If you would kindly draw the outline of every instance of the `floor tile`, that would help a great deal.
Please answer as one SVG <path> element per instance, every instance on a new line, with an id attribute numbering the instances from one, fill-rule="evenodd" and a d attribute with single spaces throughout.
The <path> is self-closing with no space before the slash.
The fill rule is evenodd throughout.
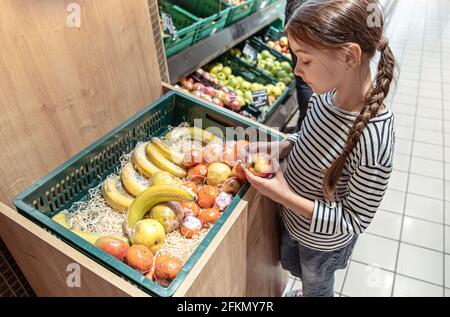
<path id="1" fill-rule="evenodd" d="M 399 103 L 393 102 L 392 101 L 391 108 L 394 113 L 395 114 L 404 113 L 402 114 L 414 115 L 416 110 L 416 108 L 414 104 L 412 105 L 407 105 Z M 442 116 L 442 111 L 440 116 L 441 118 Z"/>
<path id="2" fill-rule="evenodd" d="M 444 192 L 443 189 L 444 185 L 444 181 L 439 179 L 432 178 L 424 176 L 411 174 L 409 177 L 409 183 L 408 192 L 415 194 L 426 196 L 432 198 L 439 199 L 443 199 Z"/>
<path id="3" fill-rule="evenodd" d="M 394 155 L 394 159 L 393 166 L 394 170 L 408 172 L 410 167 L 410 163 L 411 159 L 409 155 L 397 154 Z"/>
<path id="4" fill-rule="evenodd" d="M 419 142 L 414 142 L 413 145 L 413 156 L 425 158 L 429 159 L 442 161 L 443 159 L 443 154 L 444 150 L 442 146 L 425 143 Z"/>
<path id="5" fill-rule="evenodd" d="M 432 144 L 439 145 L 443 145 L 443 133 L 427 130 L 416 130 L 415 133 L 414 137 L 414 141 L 417 141 Z M 404 135 L 407 131 L 403 131 Z"/>
<path id="6" fill-rule="evenodd" d="M 446 181 L 445 184 L 445 199 L 446 201 L 450 201 L 450 181 Z"/>
<path id="7" fill-rule="evenodd" d="M 398 273 L 432 283 L 439 285 L 443 285 L 443 258 L 444 254 L 440 252 L 434 251 L 419 247 L 401 243 L 398 261 L 397 270 Z"/>
<path id="8" fill-rule="evenodd" d="M 450 227 L 450 202 L 445 202 L 445 225 L 449 225 Z"/>
<path id="9" fill-rule="evenodd" d="M 444 226 L 445 234 L 445 252 L 448 254 L 450 254 L 450 226 Z"/>
<path id="10" fill-rule="evenodd" d="M 405 216 L 403 221 L 402 234 L 401 238 L 403 242 L 407 242 L 415 245 L 432 249 L 438 251 L 443 252 L 443 231 L 444 227 L 442 224 L 438 224 L 434 223 L 424 220 L 417 219 Z"/>
<path id="11" fill-rule="evenodd" d="M 345 269 L 341 270 L 337 270 L 335 273 L 335 284 L 334 288 L 335 292 L 340 293 L 342 292 L 342 288 L 344 283 L 345 276 L 347 272 L 348 267 Z"/>
<path id="12" fill-rule="evenodd" d="M 450 289 L 445 289 L 445 297 L 450 297 Z"/>
<path id="13" fill-rule="evenodd" d="M 446 147 L 444 149 L 444 159 L 446 163 L 450 163 L 450 148 Z"/>
<path id="14" fill-rule="evenodd" d="M 396 213 L 385 211 L 380 209 L 376 213 L 374 218 L 366 231 L 366 232 L 376 234 L 384 237 L 393 239 L 397 240 L 400 238 L 400 234 L 402 221 L 402 215 Z"/>
<path id="15" fill-rule="evenodd" d="M 417 117 L 426 118 L 438 119 L 442 119 L 442 109 L 430 108 L 421 107 L 417 109 Z"/>
<path id="16" fill-rule="evenodd" d="M 444 209 L 444 204 L 442 200 L 429 198 L 412 194 L 407 194 L 406 201 L 405 211 L 405 215 L 423 219 L 439 223 L 443 223 Z"/>
<path id="17" fill-rule="evenodd" d="M 397 257 L 398 247 L 399 242 L 384 238 L 368 234 L 364 234 L 359 237 L 354 249 L 352 256 L 352 260 L 362 262 L 376 267 L 380 267 L 384 269 L 390 270 L 394 270 Z"/>
<path id="18" fill-rule="evenodd" d="M 433 119 L 418 117 L 416 121 L 415 128 L 418 129 L 426 129 L 438 132 L 443 132 L 443 123 L 442 119 Z"/>
<path id="19" fill-rule="evenodd" d="M 450 288 L 450 255 L 445 255 L 445 286 L 446 288 Z"/>
<path id="20" fill-rule="evenodd" d="M 413 136 L 413 131 L 415 130 L 411 127 L 407 127 L 398 125 L 396 126 L 395 127 L 395 131 L 396 137 L 408 140 L 412 140 Z"/>
<path id="21" fill-rule="evenodd" d="M 414 127 L 415 120 L 415 116 L 413 115 L 409 115 L 400 113 L 395 115 L 395 123 L 397 126 L 401 126 Z"/>
<path id="22" fill-rule="evenodd" d="M 402 154 L 409 155 L 411 154 L 412 142 L 411 140 L 407 140 L 399 139 L 397 138 L 395 141 L 395 154 Z M 450 147 L 449 149 L 449 163 L 450 161 Z"/>
<path id="23" fill-rule="evenodd" d="M 392 190 L 388 188 L 386 191 L 382 201 L 380 205 L 379 209 L 387 210 L 393 212 L 400 213 L 398 214 L 403 214 L 404 201 L 405 197 L 405 193 L 400 191 Z M 391 178 L 393 177 L 392 175 Z"/>
<path id="24" fill-rule="evenodd" d="M 389 180 L 388 188 L 404 192 L 406 191 L 408 175 L 408 173 L 394 170 L 393 172 L 392 170 L 391 176 Z"/>
<path id="25" fill-rule="evenodd" d="M 417 157 L 413 157 L 411 160 L 410 172 L 413 173 L 431 177 L 442 178 L 444 178 L 444 166 L 443 162 L 439 162 L 434 160 L 430 160 L 422 158 Z"/>
<path id="26" fill-rule="evenodd" d="M 362 264 L 352 261 L 349 267 L 349 271 L 347 275 L 342 294 L 346 296 L 357 297 L 390 297 L 391 295 L 393 285 L 394 273 L 386 271 L 382 269 Z"/>
<path id="27" fill-rule="evenodd" d="M 439 286 L 421 281 L 400 275 L 396 275 L 394 285 L 394 291 L 393 296 L 396 297 L 442 297 L 443 289 L 441 286 Z"/>

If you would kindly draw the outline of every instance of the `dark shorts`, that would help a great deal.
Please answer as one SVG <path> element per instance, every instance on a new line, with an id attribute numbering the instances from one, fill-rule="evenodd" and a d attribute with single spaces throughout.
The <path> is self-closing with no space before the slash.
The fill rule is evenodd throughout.
<path id="1" fill-rule="evenodd" d="M 337 250 L 328 252 L 324 251 L 319 251 L 308 248 L 291 239 L 280 216 L 280 255 L 282 267 L 293 275 L 301 279 L 302 283 L 304 297 L 334 297 L 334 274 L 337 269 L 346 269 L 350 257 L 357 240 L 357 236 L 346 246 Z"/>

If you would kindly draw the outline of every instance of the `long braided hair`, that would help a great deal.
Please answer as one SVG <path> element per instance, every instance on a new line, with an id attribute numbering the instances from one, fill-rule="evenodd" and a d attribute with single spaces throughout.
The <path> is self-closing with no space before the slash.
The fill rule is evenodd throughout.
<path id="1" fill-rule="evenodd" d="M 383 107 L 383 103 L 388 94 L 394 74 L 395 60 L 387 39 L 383 36 L 384 23 L 381 8 L 377 0 L 309 0 L 296 9 L 286 26 L 288 36 L 314 47 L 332 49 L 341 49 L 352 43 L 358 44 L 364 54 L 372 58 L 378 50 L 380 57 L 377 69 L 377 73 L 371 88 L 367 93 L 361 110 L 349 131 L 347 139 L 341 154 L 324 172 L 323 191 L 324 198 L 330 201 L 335 201 L 335 189 L 343 171 L 348 156 L 357 145 L 361 136 L 369 121 L 377 115 Z"/>

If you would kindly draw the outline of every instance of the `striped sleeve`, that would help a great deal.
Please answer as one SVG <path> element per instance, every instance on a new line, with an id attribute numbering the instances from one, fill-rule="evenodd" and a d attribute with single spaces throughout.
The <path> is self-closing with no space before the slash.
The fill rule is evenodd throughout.
<path id="1" fill-rule="evenodd" d="M 389 178 L 392 171 L 392 166 L 388 167 L 378 165 L 374 166 L 359 166 L 352 175 L 347 185 L 347 191 L 348 195 L 340 201 L 332 203 L 328 203 L 320 199 L 316 200 L 310 227 L 310 232 L 328 235 L 351 233 L 360 234 L 366 230 L 371 222 L 381 202 L 387 187 Z"/>
<path id="2" fill-rule="evenodd" d="M 300 132 L 296 132 L 298 133 L 290 134 L 288 135 L 285 140 L 289 141 L 291 144 L 295 145 L 295 144 L 298 139 Z"/>

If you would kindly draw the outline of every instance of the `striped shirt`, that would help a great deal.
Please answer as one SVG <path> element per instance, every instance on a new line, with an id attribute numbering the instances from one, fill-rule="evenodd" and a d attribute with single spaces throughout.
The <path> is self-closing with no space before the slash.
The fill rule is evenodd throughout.
<path id="1" fill-rule="evenodd" d="M 343 172 L 336 188 L 336 201 L 331 203 L 324 200 L 322 191 L 323 173 L 339 155 L 343 150 L 349 130 L 358 114 L 339 109 L 333 102 L 336 92 L 334 90 L 322 95 L 313 95 L 310 100 L 307 114 L 298 133 L 288 136 L 288 140 L 293 144 L 293 148 L 287 158 L 287 164 L 284 174 L 290 187 L 296 194 L 315 202 L 312 219 L 310 220 L 284 207 L 282 214 L 283 221 L 292 239 L 307 247 L 321 251 L 332 251 L 344 247 L 357 235 L 361 234 L 370 224 L 383 198 L 392 169 L 395 138 L 393 113 L 387 107 L 374 118 L 370 120 L 359 141 L 347 158 Z"/>

